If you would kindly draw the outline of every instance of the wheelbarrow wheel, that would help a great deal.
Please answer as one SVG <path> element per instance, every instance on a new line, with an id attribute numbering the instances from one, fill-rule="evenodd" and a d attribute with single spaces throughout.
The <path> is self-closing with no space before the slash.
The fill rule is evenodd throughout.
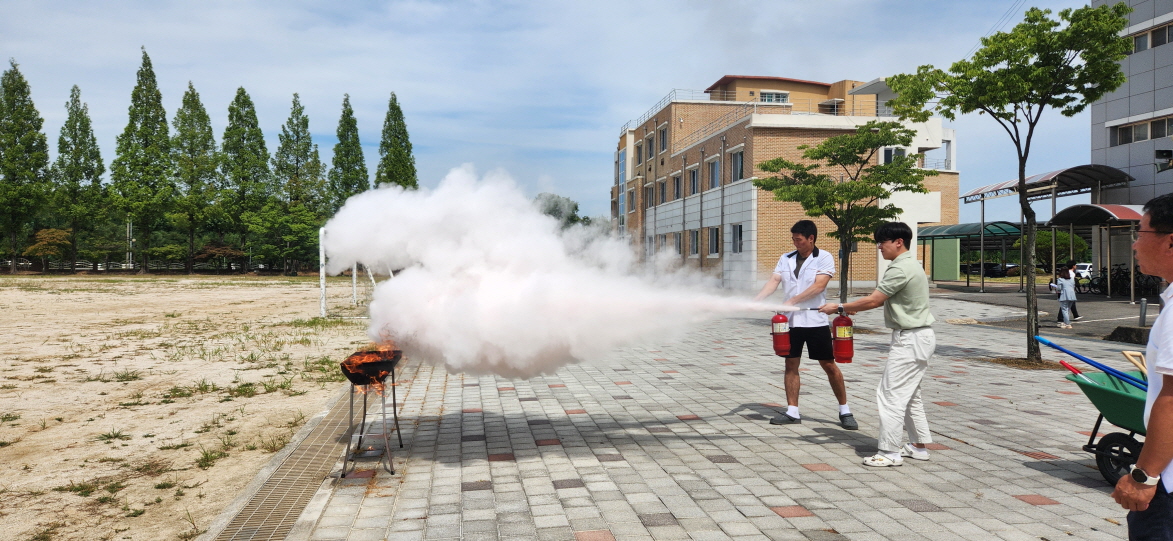
<path id="1" fill-rule="evenodd" d="M 1114 486 L 1121 477 L 1129 472 L 1131 465 L 1135 464 L 1143 445 L 1134 438 L 1124 433 L 1110 433 L 1101 438 L 1096 446 L 1096 460 L 1098 468 L 1106 481 Z"/>

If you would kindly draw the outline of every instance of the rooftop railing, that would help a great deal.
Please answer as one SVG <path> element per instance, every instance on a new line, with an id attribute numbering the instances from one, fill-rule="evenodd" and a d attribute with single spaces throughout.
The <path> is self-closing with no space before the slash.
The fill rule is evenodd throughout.
<path id="1" fill-rule="evenodd" d="M 756 100 L 748 101 L 738 101 L 738 94 L 734 91 L 708 91 L 684 89 L 674 89 L 638 118 L 627 122 L 621 128 L 620 134 L 641 125 L 673 101 L 694 101 L 735 102 L 743 104 L 763 104 L 773 106 L 788 106 L 792 108 L 791 114 L 814 114 L 838 116 L 874 116 L 887 117 L 894 116 L 891 108 L 878 103 L 874 100 L 855 99 L 845 106 L 843 100 L 824 100 L 802 99 L 792 101 L 774 101 L 777 94 L 771 94 L 766 97 L 758 96 Z M 787 114 L 774 111 L 769 111 L 773 114 Z"/>

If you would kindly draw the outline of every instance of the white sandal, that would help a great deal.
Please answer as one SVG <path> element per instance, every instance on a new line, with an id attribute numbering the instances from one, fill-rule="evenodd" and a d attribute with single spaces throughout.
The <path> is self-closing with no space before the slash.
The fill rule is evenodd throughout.
<path id="1" fill-rule="evenodd" d="M 903 459 L 898 457 L 898 458 L 894 460 L 882 454 L 877 453 L 876 455 L 864 459 L 862 463 L 866 466 L 877 467 L 897 467 L 903 465 Z"/>

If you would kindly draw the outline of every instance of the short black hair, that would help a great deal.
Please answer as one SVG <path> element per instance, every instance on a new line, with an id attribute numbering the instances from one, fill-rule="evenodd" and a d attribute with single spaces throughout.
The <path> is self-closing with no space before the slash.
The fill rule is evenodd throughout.
<path id="1" fill-rule="evenodd" d="M 813 221 L 804 219 L 795 223 L 789 231 L 793 234 L 799 234 L 805 237 L 817 237 L 817 226 Z"/>
<path id="2" fill-rule="evenodd" d="M 1164 233 L 1173 233 L 1173 194 L 1166 194 L 1154 198 L 1148 201 L 1143 207 L 1143 211 L 1149 214 L 1150 218 L 1150 227 L 1159 232 Z"/>
<path id="3" fill-rule="evenodd" d="M 1068 269 L 1073 268 L 1076 266 L 1076 262 L 1074 260 L 1070 260 L 1066 262 L 1065 267 L 1066 268 Z"/>
<path id="4" fill-rule="evenodd" d="M 903 240 L 905 248 L 911 249 L 910 247 L 912 240 L 912 230 L 905 222 L 885 222 L 878 227 L 874 235 L 875 242 L 878 244 L 887 241 L 893 241 L 899 239 Z"/>

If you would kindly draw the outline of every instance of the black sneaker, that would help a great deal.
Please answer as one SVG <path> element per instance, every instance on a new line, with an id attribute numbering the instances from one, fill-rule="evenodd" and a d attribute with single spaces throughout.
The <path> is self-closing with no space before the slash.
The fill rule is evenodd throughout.
<path id="1" fill-rule="evenodd" d="M 775 417 L 770 420 L 770 424 L 775 425 L 779 425 L 798 424 L 802 423 L 801 418 L 792 417 L 787 413 L 783 412 L 781 416 Z"/>
<path id="2" fill-rule="evenodd" d="M 852 413 L 847 414 L 842 414 L 839 416 L 842 427 L 847 430 L 858 430 L 859 426 Z"/>
<path id="3" fill-rule="evenodd" d="M 1082 316 L 1077 316 L 1071 319 L 1074 321 L 1077 321 L 1083 318 Z"/>

